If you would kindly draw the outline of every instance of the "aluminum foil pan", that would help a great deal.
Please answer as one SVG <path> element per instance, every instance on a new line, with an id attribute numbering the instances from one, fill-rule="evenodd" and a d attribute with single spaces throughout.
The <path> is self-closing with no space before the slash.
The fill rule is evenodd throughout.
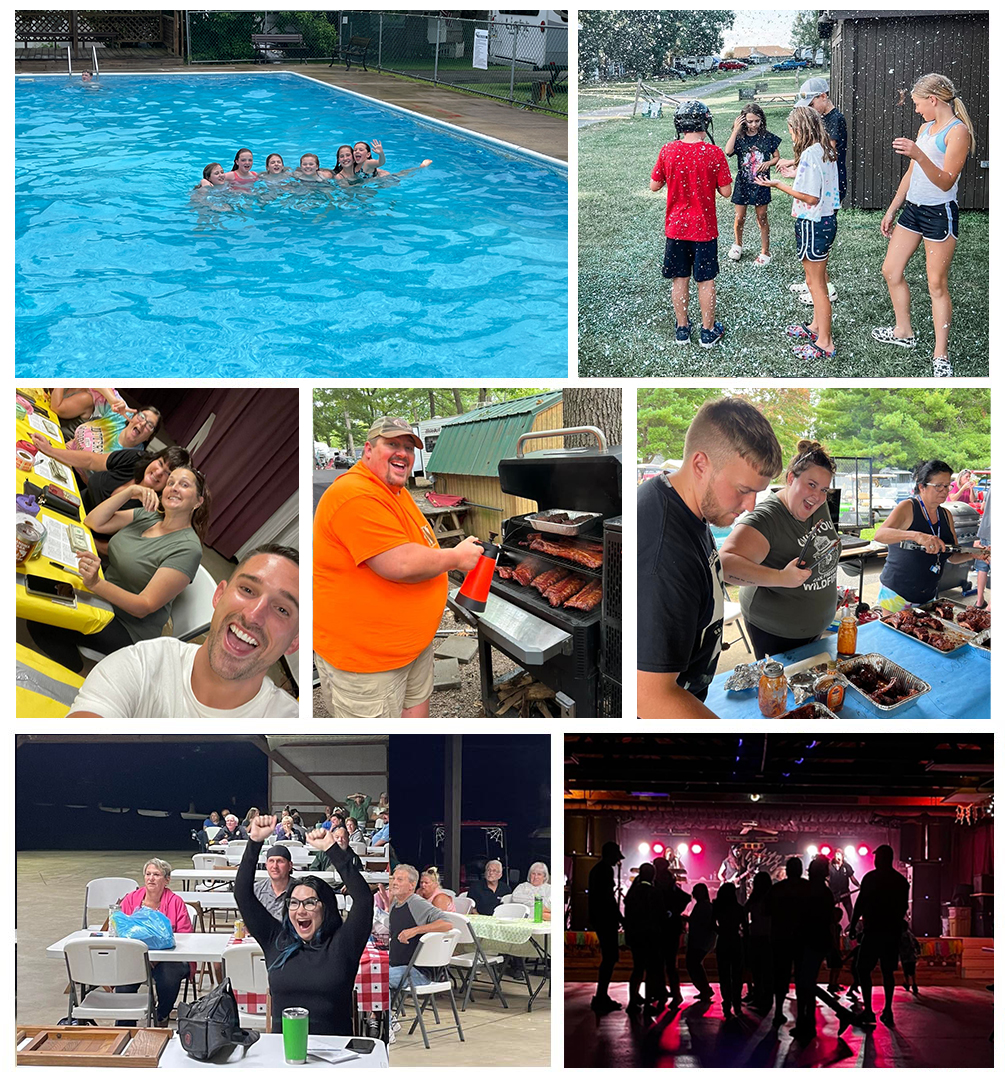
<path id="1" fill-rule="evenodd" d="M 847 688 L 864 701 L 877 712 L 884 714 L 892 714 L 898 712 L 932 690 L 929 684 L 886 657 L 877 653 L 865 653 L 846 661 L 838 661 L 837 666 L 838 670 L 846 674 L 856 663 L 869 663 L 888 679 L 897 678 L 901 679 L 907 687 L 914 689 L 915 693 L 891 706 L 883 705 L 860 689 L 848 678 Z"/>
<path id="2" fill-rule="evenodd" d="M 942 620 L 950 629 L 961 634 L 969 641 L 978 635 L 975 631 L 961 626 L 955 621 L 956 617 L 968 609 L 966 605 L 944 597 L 934 600 L 917 608 L 928 613 L 933 613 L 936 604 L 950 604 L 953 608 L 954 620 Z"/>
<path id="3" fill-rule="evenodd" d="M 945 628 L 942 632 L 942 636 L 955 643 L 953 648 L 949 650 L 943 650 L 919 639 L 912 634 L 893 626 L 888 617 L 884 617 L 879 620 L 889 628 L 923 646 L 944 656 L 957 651 L 973 638 L 973 634 L 967 635 L 967 631 L 962 630 L 953 624 L 941 619 Z"/>
<path id="4" fill-rule="evenodd" d="M 990 655 L 990 644 L 991 632 L 990 629 L 982 632 L 969 641 L 970 647 L 977 649 L 984 653 Z"/>
<path id="5" fill-rule="evenodd" d="M 839 719 L 836 714 L 825 705 L 815 701 L 811 701 L 805 708 L 812 711 L 812 714 L 808 717 L 804 714 L 796 716 L 800 710 L 792 710 L 782 715 L 779 719 Z M 851 684 L 845 683 L 846 687 Z"/>
<path id="6" fill-rule="evenodd" d="M 601 515 L 593 512 L 571 510 L 565 509 L 551 509 L 540 511 L 535 515 L 526 517 L 526 522 L 540 531 L 565 536 L 576 536 L 584 534 L 593 528 L 603 519 Z M 591 519 L 575 525 L 556 523 L 540 519 L 541 517 L 563 513 L 574 519 L 581 516 L 589 516 Z"/>

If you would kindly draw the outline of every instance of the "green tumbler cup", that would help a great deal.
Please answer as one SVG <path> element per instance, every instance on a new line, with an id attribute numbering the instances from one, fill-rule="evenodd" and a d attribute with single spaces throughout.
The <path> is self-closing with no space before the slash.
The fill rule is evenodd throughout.
<path id="1" fill-rule="evenodd" d="M 307 1050 L 309 1026 L 309 1013 L 307 1009 L 299 1007 L 284 1008 L 282 1025 L 285 1061 L 288 1064 L 305 1064 L 307 1059 Z"/>

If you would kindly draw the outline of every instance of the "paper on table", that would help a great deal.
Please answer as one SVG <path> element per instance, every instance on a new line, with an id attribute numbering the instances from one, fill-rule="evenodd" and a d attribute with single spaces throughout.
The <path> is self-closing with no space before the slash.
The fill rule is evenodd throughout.
<path id="1" fill-rule="evenodd" d="M 308 1048 L 308 1057 L 313 1056 L 317 1058 L 333 1064 L 359 1059 L 360 1055 L 354 1052 L 318 1046 L 313 1046 Z"/>
<path id="2" fill-rule="evenodd" d="M 37 456 L 33 471 L 45 478 L 59 485 L 71 490 L 76 490 L 70 469 L 40 452 Z"/>
<path id="3" fill-rule="evenodd" d="M 62 445 L 63 439 L 61 432 L 57 426 L 50 420 L 33 413 L 27 418 L 32 429 L 45 434 L 50 440 L 57 441 Z"/>
<path id="4" fill-rule="evenodd" d="M 52 516 L 48 516 L 42 513 L 39 518 L 46 530 L 46 536 L 43 543 L 42 555 L 52 561 L 57 562 L 74 570 L 78 570 L 78 560 L 75 553 L 70 544 L 66 525 Z"/>
<path id="5" fill-rule="evenodd" d="M 818 664 L 828 662 L 834 658 L 828 653 L 821 653 L 814 656 L 789 665 L 784 668 L 784 673 L 786 677 L 791 677 L 791 675 L 804 671 L 810 670 Z"/>

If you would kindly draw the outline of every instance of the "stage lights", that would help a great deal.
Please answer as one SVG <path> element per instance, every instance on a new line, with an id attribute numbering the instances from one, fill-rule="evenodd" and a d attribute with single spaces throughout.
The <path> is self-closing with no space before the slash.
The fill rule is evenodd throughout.
<path id="1" fill-rule="evenodd" d="M 656 856 L 662 856 L 665 852 L 665 847 L 663 843 L 659 841 L 652 843 L 652 853 Z"/>
<path id="2" fill-rule="evenodd" d="M 641 842 L 638 846 L 638 853 L 642 856 L 648 856 L 650 853 L 650 846 L 648 842 Z"/>
<path id="3" fill-rule="evenodd" d="M 832 849 L 830 845 L 825 844 L 820 847 L 820 854 L 825 857 L 830 857 L 832 854 Z"/>
<path id="4" fill-rule="evenodd" d="M 869 854 L 870 850 L 866 845 L 863 844 L 858 847 L 857 851 L 859 856 L 864 857 Z"/>
<path id="5" fill-rule="evenodd" d="M 697 855 L 701 854 L 703 850 L 703 845 L 699 842 L 696 841 L 691 843 L 690 849 L 693 855 Z"/>
<path id="6" fill-rule="evenodd" d="M 687 843 L 682 842 L 676 846 L 676 854 L 682 862 L 687 856 L 689 851 Z"/>
<path id="7" fill-rule="evenodd" d="M 807 854 L 812 858 L 817 856 L 819 851 L 816 845 L 810 844 L 806 850 Z"/>

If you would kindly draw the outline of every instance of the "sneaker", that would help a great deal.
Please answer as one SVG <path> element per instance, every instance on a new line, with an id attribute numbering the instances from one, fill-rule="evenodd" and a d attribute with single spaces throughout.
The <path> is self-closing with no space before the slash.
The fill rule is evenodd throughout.
<path id="1" fill-rule="evenodd" d="M 735 261 L 739 261 L 741 258 L 743 250 L 741 245 L 733 244 L 729 250 L 727 255 L 730 260 Z"/>
<path id="2" fill-rule="evenodd" d="M 938 357 L 933 360 L 933 376 L 936 378 L 948 378 L 953 376 L 953 369 L 948 357 Z"/>
<path id="3" fill-rule="evenodd" d="M 886 1009 L 880 1014 L 880 1021 L 889 1028 L 894 1029 L 894 1019 L 892 1010 Z"/>
<path id="4" fill-rule="evenodd" d="M 721 322 L 715 321 L 711 330 L 702 329 L 700 333 L 700 344 L 702 348 L 710 348 L 720 343 L 724 336 L 724 327 Z"/>
<path id="5" fill-rule="evenodd" d="M 771 263 L 772 257 L 768 254 L 761 253 L 754 260 L 754 265 L 760 267 L 764 267 Z"/>
<path id="6" fill-rule="evenodd" d="M 690 344 L 691 334 L 691 326 L 689 322 L 686 326 L 676 326 L 675 343 L 679 346 Z"/>

